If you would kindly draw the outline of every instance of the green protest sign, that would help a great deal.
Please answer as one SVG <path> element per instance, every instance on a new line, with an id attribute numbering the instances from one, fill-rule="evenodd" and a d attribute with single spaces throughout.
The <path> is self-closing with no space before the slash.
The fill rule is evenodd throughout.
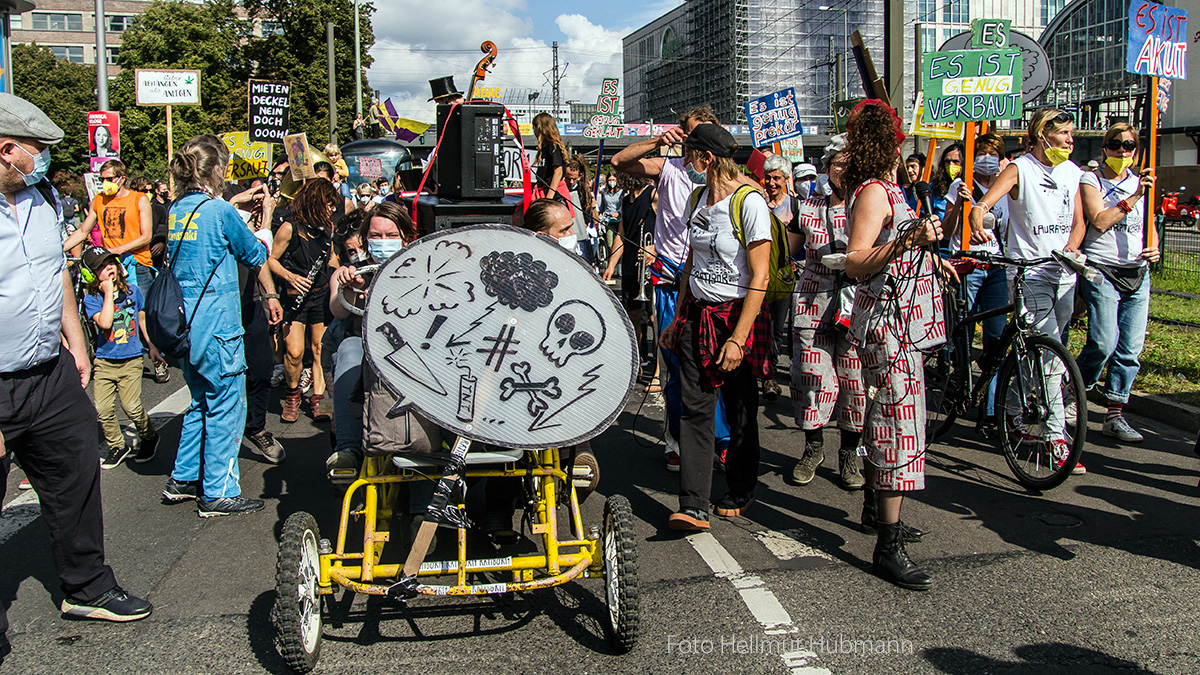
<path id="1" fill-rule="evenodd" d="M 1000 49 L 1009 47 L 1009 31 L 1012 21 L 1008 19 L 974 19 L 971 23 L 971 31 L 972 35 L 971 44 L 972 49 Z"/>
<path id="2" fill-rule="evenodd" d="M 860 98 L 856 98 L 842 101 L 838 101 L 833 104 L 836 133 L 842 133 L 846 132 L 846 122 L 851 111 L 864 99 Z"/>
<path id="3" fill-rule="evenodd" d="M 1020 50 L 1014 49 L 996 50 L 970 50 L 937 52 L 926 54 L 923 61 L 924 122 L 929 123 L 987 120 L 1017 119 L 1022 117 L 1022 59 Z"/>

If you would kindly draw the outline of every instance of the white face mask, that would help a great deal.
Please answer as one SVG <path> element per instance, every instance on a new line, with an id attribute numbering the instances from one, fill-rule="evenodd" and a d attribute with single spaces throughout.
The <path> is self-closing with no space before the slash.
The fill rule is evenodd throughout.
<path id="1" fill-rule="evenodd" d="M 563 248 L 573 253 L 577 251 L 576 250 L 578 240 L 578 236 L 574 234 L 563 237 L 557 239 L 558 244 Z"/>
<path id="2" fill-rule="evenodd" d="M 608 183 L 608 187 L 611 192 L 617 188 L 617 182 L 615 181 L 609 181 Z"/>

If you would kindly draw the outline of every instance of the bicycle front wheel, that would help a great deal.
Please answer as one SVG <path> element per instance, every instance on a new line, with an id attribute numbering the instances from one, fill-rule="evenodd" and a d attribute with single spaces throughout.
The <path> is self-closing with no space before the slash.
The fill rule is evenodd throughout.
<path id="1" fill-rule="evenodd" d="M 1086 441 L 1086 399 L 1080 371 L 1074 359 L 1062 344 L 1046 336 L 1037 335 L 1026 338 L 1024 354 L 1010 352 L 1000 372 L 996 399 L 1001 425 L 1001 442 L 1006 460 L 1019 483 L 1029 489 L 1048 490 L 1062 484 L 1076 466 Z"/>

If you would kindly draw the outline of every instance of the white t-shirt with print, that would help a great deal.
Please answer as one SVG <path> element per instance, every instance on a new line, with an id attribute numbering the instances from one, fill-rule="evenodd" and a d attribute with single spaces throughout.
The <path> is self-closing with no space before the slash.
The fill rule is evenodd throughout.
<path id="1" fill-rule="evenodd" d="M 1028 260 L 1052 256 L 1053 251 L 1063 249 L 1068 243 L 1073 222 L 1075 197 L 1078 193 L 1082 170 L 1073 162 L 1068 160 L 1053 168 L 1043 164 L 1030 153 L 1013 160 L 1019 171 L 1019 198 L 1010 202 L 1010 216 L 1005 245 L 1008 255 L 1014 258 Z M 1057 282 L 1073 280 L 1074 272 L 1057 262 L 1053 262 L 1031 269 L 1026 278 Z M 1009 276 L 1016 273 L 1010 267 Z"/>
<path id="2" fill-rule="evenodd" d="M 1102 233 L 1092 226 L 1088 227 L 1081 249 L 1089 258 L 1102 264 L 1123 267 L 1138 267 L 1148 264 L 1146 260 L 1140 257 L 1143 242 L 1144 200 L 1137 199 L 1131 211 L 1119 221 Z M 1082 175 L 1081 184 L 1089 185 L 1100 192 L 1104 209 L 1109 209 L 1130 196 L 1136 191 L 1140 181 L 1139 175 L 1127 170 L 1124 180 L 1110 180 L 1096 173 L 1088 172 Z"/>
<path id="3" fill-rule="evenodd" d="M 692 191 L 696 186 L 687 175 L 682 157 L 665 160 L 656 183 L 659 197 L 657 216 L 655 223 L 654 241 L 657 254 L 675 263 L 682 269 L 688 253 L 689 233 L 687 208 Z"/>
<path id="4" fill-rule="evenodd" d="M 737 238 L 729 212 L 733 193 L 711 206 L 706 205 L 709 189 L 705 188 L 700 195 L 699 206 L 689 221 L 690 242 L 692 261 L 690 292 L 699 300 L 718 303 L 745 297 L 752 277 L 745 249 Z M 762 194 L 756 191 L 746 196 L 742 205 L 742 224 L 747 245 L 760 241 L 771 241 L 770 210 Z"/>
<path id="5" fill-rule="evenodd" d="M 971 243 L 971 249 L 986 251 L 997 255 L 1001 253 L 1000 240 L 1004 235 L 1009 219 L 1009 198 L 1005 194 L 990 211 L 995 218 L 995 224 L 992 230 L 993 239 L 983 244 Z M 961 222 L 953 224 L 943 223 L 943 229 L 954 228 L 949 247 L 952 252 L 962 251 L 962 231 Z M 949 186 L 946 194 L 947 208 L 957 203 L 959 187 L 964 183 L 961 179 L 955 179 Z"/>

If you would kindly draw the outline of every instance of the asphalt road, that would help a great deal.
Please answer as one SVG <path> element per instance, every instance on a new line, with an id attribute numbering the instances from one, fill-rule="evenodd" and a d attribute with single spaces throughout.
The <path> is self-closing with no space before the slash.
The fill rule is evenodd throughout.
<path id="1" fill-rule="evenodd" d="M 828 458 L 813 483 L 800 489 L 783 482 L 801 448 L 787 397 L 762 407 L 763 476 L 755 504 L 743 518 L 715 519 L 711 534 L 682 537 L 664 527 L 676 503 L 677 477 L 665 471 L 656 441 L 662 410 L 638 392 L 616 424 L 593 443 L 602 466 L 600 488 L 584 505 L 585 524 L 598 523 L 605 496 L 618 493 L 630 498 L 637 518 L 641 635 L 634 652 L 618 657 L 606 647 L 599 619 L 605 610 L 600 580 L 589 580 L 515 597 L 477 600 L 422 598 L 407 605 L 339 593 L 331 606 L 318 673 L 794 673 L 1200 673 L 1200 552 L 1197 531 L 1200 463 L 1186 434 L 1145 419 L 1132 420 L 1148 437 L 1139 447 L 1120 447 L 1099 433 L 1103 411 L 1092 407 L 1090 445 L 1083 459 L 1090 472 L 1047 494 L 1030 494 L 1013 481 L 1000 453 L 964 427 L 929 452 L 927 489 L 908 500 L 903 517 L 930 533 L 908 551 L 935 579 L 934 589 L 923 594 L 899 590 L 866 572 L 874 540 L 855 530 L 862 498 L 832 484 L 836 469 Z M 286 516 L 302 509 L 316 515 L 323 536 L 334 536 L 339 498 L 323 476 L 329 430 L 306 419 L 284 426 L 274 402 L 269 424 L 289 452 L 286 464 L 271 467 L 244 449 L 241 463 L 243 492 L 268 500 L 266 511 L 245 517 L 199 519 L 193 504 L 163 505 L 158 495 L 172 464 L 185 396 L 178 370 L 167 386 L 145 380 L 145 406 L 157 410 L 163 441 L 157 458 L 145 465 L 124 464 L 103 474 L 108 558 L 124 588 L 153 600 L 153 616 L 127 625 L 66 620 L 56 610 L 60 597 L 46 530 L 29 493 L 16 490 L 21 472 L 12 472 L 0 527 L 0 599 L 10 607 L 12 653 L 0 664 L 0 673 L 287 673 L 273 644 L 271 624 L 277 539 Z M 714 497 L 725 489 L 721 474 L 715 476 Z"/>

